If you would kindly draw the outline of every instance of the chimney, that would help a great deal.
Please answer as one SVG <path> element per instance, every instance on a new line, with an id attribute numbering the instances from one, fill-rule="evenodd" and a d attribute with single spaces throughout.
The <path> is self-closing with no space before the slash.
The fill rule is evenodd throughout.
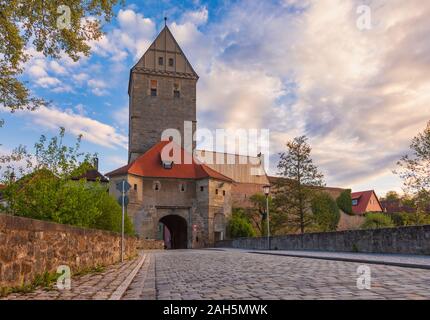
<path id="1" fill-rule="evenodd" d="M 98 157 L 95 157 L 93 161 L 94 161 L 94 166 L 95 170 L 97 170 L 98 172 L 99 168 L 99 161 Z"/>

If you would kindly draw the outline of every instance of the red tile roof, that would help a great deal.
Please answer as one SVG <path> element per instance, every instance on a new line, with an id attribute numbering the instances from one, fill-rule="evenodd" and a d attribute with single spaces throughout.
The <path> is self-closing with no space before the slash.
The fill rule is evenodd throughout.
<path id="1" fill-rule="evenodd" d="M 2 190 L 6 188 L 6 185 L 2 184 L 0 184 L 0 190 Z"/>
<path id="2" fill-rule="evenodd" d="M 88 170 L 83 174 L 77 177 L 72 177 L 72 180 L 76 180 L 85 179 L 88 181 L 94 181 L 94 182 L 98 180 L 101 182 L 108 182 L 110 181 L 97 170 L 95 169 L 91 169 L 89 170 Z"/>
<path id="3" fill-rule="evenodd" d="M 156 144 L 145 153 L 129 164 L 106 174 L 108 177 L 126 174 L 131 174 L 144 177 L 165 178 L 196 179 L 211 178 L 232 182 L 233 180 L 226 176 L 208 167 L 208 166 L 193 159 L 191 164 L 178 163 L 174 163 L 172 169 L 167 169 L 163 168 L 161 160 L 161 153 L 164 147 L 170 143 L 174 142 L 162 141 Z M 185 156 L 192 157 L 181 147 L 181 155 L 182 163 Z"/>
<path id="4" fill-rule="evenodd" d="M 373 191 L 375 190 L 370 190 L 366 191 L 363 191 L 351 193 L 351 197 L 353 201 L 354 199 L 358 200 L 358 205 L 354 206 L 353 204 L 352 208 L 354 214 L 362 215 L 366 213 L 366 209 L 369 203 L 371 197 L 375 192 Z M 378 202 L 379 202 L 379 200 L 376 195 L 375 196 Z"/>

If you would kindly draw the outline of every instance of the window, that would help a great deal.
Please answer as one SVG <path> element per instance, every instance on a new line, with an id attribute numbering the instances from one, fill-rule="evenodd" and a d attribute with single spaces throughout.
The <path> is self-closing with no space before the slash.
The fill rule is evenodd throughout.
<path id="1" fill-rule="evenodd" d="M 174 59 L 173 58 L 169 58 L 169 66 L 172 67 L 174 66 Z"/>
<path id="2" fill-rule="evenodd" d="M 153 184 L 153 190 L 155 191 L 159 191 L 161 189 L 161 185 L 159 181 L 155 181 Z"/>
<path id="3" fill-rule="evenodd" d="M 174 83 L 174 89 L 173 94 L 174 92 L 174 98 L 180 98 L 180 92 L 179 85 L 178 83 Z"/>
<path id="4" fill-rule="evenodd" d="M 223 196 L 227 195 L 226 194 L 226 191 L 224 189 L 223 191 Z"/>
<path id="5" fill-rule="evenodd" d="M 359 205 L 358 204 L 358 200 L 357 199 L 353 199 L 352 201 L 352 205 L 355 206 Z"/>
<path id="6" fill-rule="evenodd" d="M 163 64 L 163 57 L 159 57 L 158 59 L 158 63 L 161 67 Z"/>
<path id="7" fill-rule="evenodd" d="M 179 188 L 180 188 L 180 192 L 186 192 L 186 184 L 184 183 L 180 183 Z"/>
<path id="8" fill-rule="evenodd" d="M 202 185 L 200 188 L 201 193 L 202 192 L 204 191 L 204 187 Z"/>
<path id="9" fill-rule="evenodd" d="M 215 191 L 215 192 L 217 196 L 219 192 L 217 188 Z"/>
<path id="10" fill-rule="evenodd" d="M 158 86 L 157 80 L 151 80 L 150 87 L 151 96 L 157 96 L 157 84 Z"/>
<path id="11" fill-rule="evenodd" d="M 133 188 L 135 192 L 136 190 L 137 192 L 137 184 L 134 184 Z"/>

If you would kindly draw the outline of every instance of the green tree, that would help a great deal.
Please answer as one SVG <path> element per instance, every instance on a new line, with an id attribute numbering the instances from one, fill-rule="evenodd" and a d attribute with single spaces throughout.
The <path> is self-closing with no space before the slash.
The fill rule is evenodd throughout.
<path id="1" fill-rule="evenodd" d="M 388 201 L 391 201 L 400 200 L 400 195 L 395 191 L 388 191 L 385 196 L 384 199 Z"/>
<path id="2" fill-rule="evenodd" d="M 121 208 L 108 193 L 107 187 L 99 182 L 88 182 L 84 179 L 73 181 L 71 177 L 79 176 L 91 167 L 91 155 L 80 152 L 80 136 L 74 147 L 63 145 L 64 129 L 61 129 L 59 137 L 53 137 L 48 141 L 43 135 L 35 146 L 35 153 L 31 154 L 23 147 L 18 148 L 10 155 L 4 156 L 0 159 L 5 167 L 3 179 L 7 185 L 4 195 L 8 205 L 6 210 L 15 215 L 73 225 L 81 227 L 96 228 L 114 231 L 120 231 L 122 216 Z M 127 216 L 125 222 L 125 229 L 127 233 L 132 234 L 133 230 L 131 222 Z"/>
<path id="3" fill-rule="evenodd" d="M 315 192 L 318 192 L 320 187 L 324 186 L 323 175 L 313 163 L 310 155 L 311 149 L 305 136 L 295 138 L 291 141 L 287 142 L 287 151 L 280 154 L 280 160 L 278 164 L 279 174 L 285 179 L 277 179 L 274 185 L 276 209 L 287 214 L 288 218 L 286 222 L 290 228 L 298 229 L 302 233 L 314 223 L 311 207 L 311 201 Z"/>
<path id="4" fill-rule="evenodd" d="M 365 220 L 362 226 L 363 229 L 373 229 L 390 227 L 394 227 L 395 225 L 392 219 L 388 216 L 382 213 L 369 213 L 365 216 Z"/>
<path id="5" fill-rule="evenodd" d="M 397 164 L 398 164 L 399 169 L 393 172 L 399 175 L 403 182 L 406 193 L 413 194 L 417 199 L 415 203 L 419 212 L 424 213 L 429 205 L 430 201 L 430 120 L 423 132 L 414 137 L 410 146 L 411 153 L 403 156 Z"/>
<path id="6" fill-rule="evenodd" d="M 316 225 L 320 231 L 335 231 L 339 222 L 340 216 L 340 212 L 335 200 L 333 200 L 331 196 L 324 192 L 319 192 L 321 193 L 316 194 L 312 200 L 312 210 L 315 220 Z"/>
<path id="7" fill-rule="evenodd" d="M 252 195 L 249 199 L 252 204 L 252 208 L 245 210 L 246 215 L 252 223 L 256 230 L 259 235 L 263 236 L 267 235 L 267 221 L 266 206 L 267 208 L 266 199 L 266 195 L 259 193 Z M 269 204 L 269 213 L 271 234 L 276 234 L 282 225 L 282 220 L 279 214 L 274 205 L 273 199 L 269 196 L 268 200 Z"/>
<path id="8" fill-rule="evenodd" d="M 31 47 L 49 57 L 57 59 L 63 54 L 76 61 L 83 55 L 88 56 L 90 52 L 90 40 L 98 40 L 102 36 L 101 25 L 102 21 L 109 22 L 113 16 L 113 7 L 119 2 L 124 3 L 124 1 L 112 0 L 93 0 L 89 1 L 77 0 L 47 1 L 41 0 L 0 0 L 0 104 L 13 111 L 26 108 L 32 110 L 41 105 L 44 101 L 31 95 L 29 90 L 19 77 L 23 71 L 23 65 L 31 58 L 26 48 Z"/>
<path id="9" fill-rule="evenodd" d="M 253 237 L 256 235 L 251 223 L 244 214 L 243 210 L 237 208 L 232 214 L 228 222 L 227 227 L 227 233 L 230 238 L 249 237 Z"/>
<path id="10" fill-rule="evenodd" d="M 344 212 L 351 215 L 353 214 L 352 205 L 351 191 L 352 190 L 348 189 L 342 192 L 336 200 L 337 206 Z"/>

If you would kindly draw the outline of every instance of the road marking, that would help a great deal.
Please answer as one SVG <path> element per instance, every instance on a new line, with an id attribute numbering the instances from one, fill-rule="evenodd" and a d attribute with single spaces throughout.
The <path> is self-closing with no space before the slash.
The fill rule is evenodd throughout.
<path id="1" fill-rule="evenodd" d="M 118 287 L 108 300 L 120 300 L 128 288 L 145 261 L 147 256 L 146 254 L 143 254 L 138 264 L 128 276 Z"/>

